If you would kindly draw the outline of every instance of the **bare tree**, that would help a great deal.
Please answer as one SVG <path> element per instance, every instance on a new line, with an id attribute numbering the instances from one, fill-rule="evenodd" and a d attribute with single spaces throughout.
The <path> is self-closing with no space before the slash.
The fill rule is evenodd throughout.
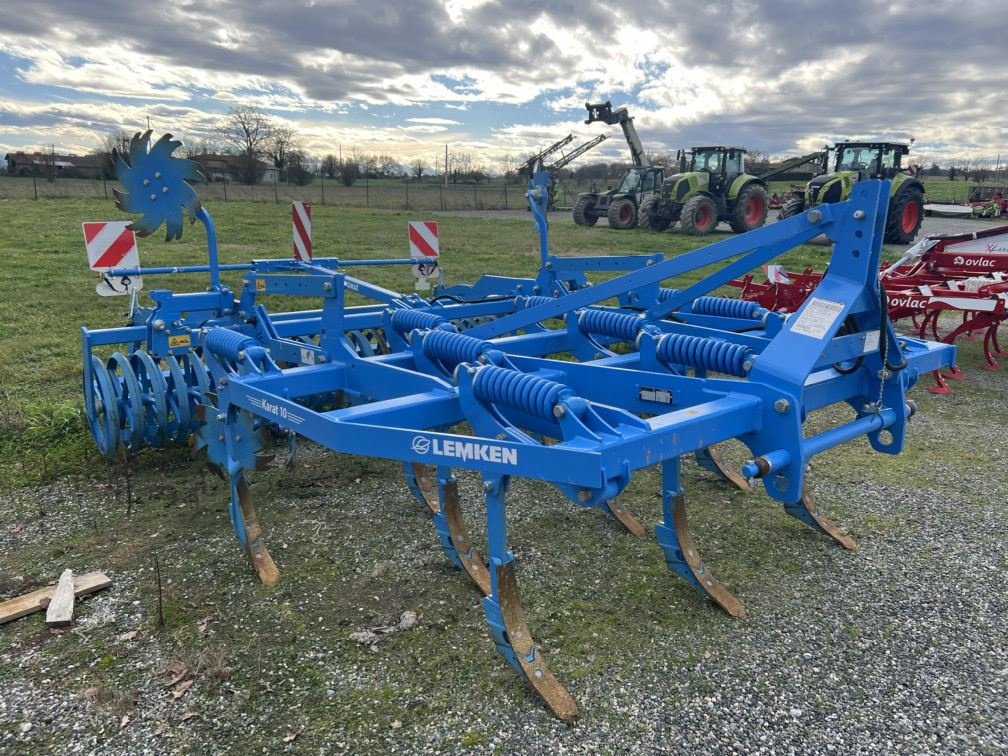
<path id="1" fill-rule="evenodd" d="M 254 106 L 239 106 L 231 109 L 228 115 L 218 126 L 217 132 L 223 141 L 235 148 L 239 157 L 239 178 L 243 183 L 256 184 L 262 174 L 258 161 L 274 132 L 274 125 L 270 118 L 258 108 Z"/>
<path id="2" fill-rule="evenodd" d="M 400 169 L 399 164 L 394 156 L 386 154 L 377 155 L 378 169 L 382 177 L 394 177 L 399 173 Z"/>
<path id="3" fill-rule="evenodd" d="M 324 177 L 334 179 L 338 177 L 340 172 L 340 160 L 336 155 L 331 153 L 322 158 L 321 170 Z"/>
<path id="4" fill-rule="evenodd" d="M 290 127 L 274 125 L 271 136 L 264 142 L 263 153 L 273 164 L 277 169 L 280 178 L 286 180 L 292 180 L 287 174 L 291 155 L 299 151 L 295 132 Z"/>
<path id="5" fill-rule="evenodd" d="M 416 158 L 410 165 L 410 172 L 413 177 L 418 180 L 423 179 L 423 174 L 426 168 L 426 165 L 422 158 Z"/>
<path id="6" fill-rule="evenodd" d="M 312 162 L 305 152 L 295 149 L 287 154 L 285 164 L 286 176 L 287 182 L 292 182 L 299 186 L 304 186 L 312 183 L 313 177 Z"/>

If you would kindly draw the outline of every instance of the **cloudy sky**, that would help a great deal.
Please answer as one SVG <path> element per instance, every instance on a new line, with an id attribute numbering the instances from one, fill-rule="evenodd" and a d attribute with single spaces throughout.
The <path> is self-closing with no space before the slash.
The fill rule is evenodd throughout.
<path id="1" fill-rule="evenodd" d="M 84 153 L 95 148 L 105 133 L 151 127 L 193 140 L 210 134 L 232 105 L 255 104 L 296 129 L 307 149 L 319 155 L 354 146 L 432 164 L 447 144 L 488 161 L 541 148 L 570 132 L 585 140 L 607 127 L 584 125 L 586 99 L 628 106 L 648 150 L 667 151 L 694 144 L 732 142 L 775 155 L 796 154 L 840 138 L 917 139 L 914 150 L 920 161 L 1008 155 L 1008 105 L 1004 54 L 1008 16 L 999 4 L 914 0 L 815 2 L 811 0 L 672 2 L 641 0 L 601 3 L 588 0 L 385 0 L 381 3 L 332 0 L 166 0 L 42 0 L 5 11 L 0 47 L 0 152 L 55 144 L 57 151 Z M 627 158 L 626 146 L 616 129 L 593 157 Z"/>

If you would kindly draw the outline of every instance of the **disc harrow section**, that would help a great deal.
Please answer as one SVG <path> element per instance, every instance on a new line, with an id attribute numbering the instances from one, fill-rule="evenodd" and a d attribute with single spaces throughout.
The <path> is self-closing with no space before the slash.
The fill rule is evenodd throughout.
<path id="1" fill-rule="evenodd" d="M 952 367 L 955 348 L 914 338 L 897 338 L 878 274 L 889 189 L 887 182 L 859 182 L 847 200 L 667 259 L 662 255 L 569 257 L 551 255 L 548 238 L 549 175 L 538 171 L 527 194 L 539 232 L 540 266 L 533 278 L 486 276 L 471 284 L 435 289 L 430 299 L 386 289 L 353 276 L 357 265 L 407 265 L 413 261 L 261 260 L 228 269 L 245 271 L 239 294 L 219 282 L 215 236 L 206 209 L 197 210 L 210 239 L 210 291 L 184 293 L 156 290 L 151 308 L 137 308 L 132 326 L 83 332 L 85 408 L 95 442 L 105 457 L 184 442 L 230 485 L 230 520 L 244 556 L 264 584 L 281 579 L 253 502 L 251 477 L 269 466 L 273 438 L 284 437 L 293 462 L 296 438 L 304 437 L 334 452 L 397 461 L 424 517 L 431 519 L 444 555 L 477 590 L 495 647 L 555 717 L 569 722 L 579 714 L 575 699 L 554 674 L 532 634 L 517 582 L 523 567 L 510 547 L 506 500 L 513 477 L 549 483 L 575 507 L 595 509 L 635 538 L 655 537 L 670 573 L 735 619 L 747 616 L 743 604 L 703 559 L 688 521 L 679 467 L 685 455 L 745 491 L 761 489 L 813 532 L 850 550 L 856 546 L 809 495 L 808 461 L 824 451 L 865 436 L 876 451 L 893 454 L 902 450 L 914 405 L 906 397 L 920 373 Z M 720 288 L 822 233 L 850 254 L 838 254 L 798 312 L 790 319 L 766 304 L 715 296 Z M 636 473 L 661 467 L 662 521 L 645 525 L 630 512 L 624 493 Z M 814 436 L 805 434 L 808 416 L 833 407 L 855 408 L 855 417 Z M 258 296 L 294 298 L 291 311 L 270 312 Z M 463 514 L 486 512 L 485 532 L 473 532 Z M 744 464 L 721 457 L 718 444 L 752 455 Z M 143 186 L 143 155 L 137 155 L 133 185 Z M 462 491 L 474 482 L 475 501 L 463 502 Z M 616 273 L 593 284 L 587 273 Z M 346 306 L 347 297 L 369 299 L 369 304 Z M 375 509 L 400 503 L 371 500 Z M 936 326 L 924 316 L 920 328 Z"/>

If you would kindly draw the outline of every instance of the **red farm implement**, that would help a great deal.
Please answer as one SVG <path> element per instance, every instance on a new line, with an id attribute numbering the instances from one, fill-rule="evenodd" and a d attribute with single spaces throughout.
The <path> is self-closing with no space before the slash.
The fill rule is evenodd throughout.
<path id="1" fill-rule="evenodd" d="M 915 333 L 951 344 L 961 337 L 972 340 L 983 334 L 984 370 L 1000 370 L 996 357 L 1006 355 L 998 340 L 998 328 L 1008 317 L 1008 225 L 967 234 L 930 236 L 909 249 L 894 265 L 882 268 L 880 275 L 886 292 L 890 318 L 893 322 L 910 321 Z M 757 282 L 751 274 L 731 283 L 742 290 L 741 299 L 756 302 L 771 311 L 788 313 L 796 311 L 817 287 L 824 275 L 809 268 L 799 273 L 785 271 L 778 266 L 769 266 L 765 283 Z M 946 395 L 950 390 L 947 379 L 963 380 L 966 374 L 954 366 L 947 374 L 933 373 L 937 384 L 929 390 Z M 939 323 L 943 316 L 952 313 L 956 318 L 955 324 L 942 323 L 948 330 L 942 334 Z"/>

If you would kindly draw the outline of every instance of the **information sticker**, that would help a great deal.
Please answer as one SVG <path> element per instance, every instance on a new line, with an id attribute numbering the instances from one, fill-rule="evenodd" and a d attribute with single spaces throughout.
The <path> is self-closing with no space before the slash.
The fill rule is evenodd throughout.
<path id="1" fill-rule="evenodd" d="M 824 338 L 844 310 L 844 304 L 814 297 L 809 300 L 807 305 L 798 318 L 791 327 L 792 332 L 808 336 L 820 340 Z"/>

